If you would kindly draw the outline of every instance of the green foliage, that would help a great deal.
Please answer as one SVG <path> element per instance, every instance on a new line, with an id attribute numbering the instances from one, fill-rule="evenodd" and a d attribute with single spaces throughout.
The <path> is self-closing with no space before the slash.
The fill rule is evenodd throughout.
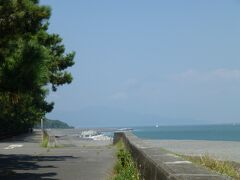
<path id="1" fill-rule="evenodd" d="M 58 120 L 54 120 L 46 119 L 44 121 L 44 128 L 54 128 L 58 129 L 58 128 L 63 129 L 67 129 L 74 128 L 70 126 L 66 123 Z M 38 124 L 34 127 L 37 128 L 41 128 L 40 124 Z"/>
<path id="2" fill-rule="evenodd" d="M 213 158 L 211 157 L 207 154 L 206 154 L 202 156 L 191 156 L 179 155 L 182 157 L 197 164 L 204 166 L 210 169 L 211 170 L 218 172 L 218 173 L 232 177 L 232 178 L 240 180 L 240 172 L 236 169 L 234 167 L 231 163 L 225 161 L 221 161 Z"/>
<path id="3" fill-rule="evenodd" d="M 41 147 L 47 148 L 48 146 L 49 141 L 49 137 L 47 133 L 44 132 L 43 141 L 42 139 Z"/>
<path id="4" fill-rule="evenodd" d="M 115 173 L 114 180 L 138 180 L 140 179 L 140 175 L 134 162 L 129 151 L 126 150 L 122 141 L 119 141 L 117 145 L 118 150 L 117 155 L 117 162 L 115 166 Z"/>
<path id="5" fill-rule="evenodd" d="M 50 91 L 49 87 L 52 86 L 52 90 L 56 91 L 58 86 L 71 83 L 72 77 L 70 73 L 65 70 L 74 64 L 74 53 L 65 54 L 65 49 L 61 38 L 56 34 L 49 34 L 47 31 L 49 23 L 48 23 L 51 13 L 50 7 L 39 5 L 38 0 L 8 0 L 6 1 L 0 1 L 0 81 L 0 134 L 13 133 L 17 133 L 25 131 L 31 127 L 53 109 L 53 102 L 47 102 L 46 97 Z"/>

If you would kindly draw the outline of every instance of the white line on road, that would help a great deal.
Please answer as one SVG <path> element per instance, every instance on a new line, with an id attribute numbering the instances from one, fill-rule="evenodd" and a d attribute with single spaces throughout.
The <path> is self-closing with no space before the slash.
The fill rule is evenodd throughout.
<path id="1" fill-rule="evenodd" d="M 21 144 L 11 144 L 13 145 L 8 145 L 10 146 L 3 148 L 6 149 L 13 149 L 17 147 L 23 147 L 23 145 Z"/>
<path id="2" fill-rule="evenodd" d="M 165 162 L 165 164 L 191 164 L 191 162 L 189 161 L 175 161 L 171 162 Z"/>

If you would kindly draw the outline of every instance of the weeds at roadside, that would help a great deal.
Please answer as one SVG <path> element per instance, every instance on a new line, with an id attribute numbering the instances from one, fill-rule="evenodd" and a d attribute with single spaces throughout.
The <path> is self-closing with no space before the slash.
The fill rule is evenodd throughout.
<path id="1" fill-rule="evenodd" d="M 43 139 L 41 143 L 41 147 L 47 148 L 48 146 L 49 141 L 49 137 L 47 133 L 44 132 L 43 137 Z"/>
<path id="2" fill-rule="evenodd" d="M 127 149 L 126 151 L 126 149 L 123 142 L 121 141 L 120 141 L 116 144 L 117 150 L 117 160 L 116 164 L 114 168 L 114 175 L 113 179 L 116 180 L 140 180 L 140 175 L 138 171 L 137 167 L 132 158 L 131 155 Z"/>
<path id="3" fill-rule="evenodd" d="M 231 177 L 237 180 L 240 180 L 240 173 L 239 169 L 236 169 L 231 163 L 226 161 L 222 161 L 215 159 L 211 157 L 207 154 L 200 156 L 193 156 L 179 155 L 179 154 L 177 155 L 183 158 L 199 165 L 205 166 L 206 167 L 211 170 L 215 171 L 223 175 L 226 175 Z"/>
<path id="4" fill-rule="evenodd" d="M 48 150 L 49 152 L 50 150 L 49 149 L 52 148 L 62 148 L 65 146 L 61 145 L 56 145 L 55 141 L 54 143 L 49 143 L 50 140 L 48 139 L 50 139 L 48 134 L 45 132 L 44 131 L 43 139 L 40 145 L 42 146 L 40 147 L 48 148 Z"/>

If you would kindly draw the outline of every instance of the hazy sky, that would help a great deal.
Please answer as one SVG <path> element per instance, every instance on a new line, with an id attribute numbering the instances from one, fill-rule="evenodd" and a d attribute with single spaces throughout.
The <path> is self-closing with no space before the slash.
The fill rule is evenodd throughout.
<path id="1" fill-rule="evenodd" d="M 56 102 L 54 111 L 47 117 L 62 120 L 76 126 L 152 125 L 153 123 L 166 124 L 194 124 L 240 122 L 240 2 L 236 0 L 203 0 L 199 1 L 187 0 L 152 0 L 148 1 L 138 0 L 41 0 L 41 4 L 46 4 L 52 6 L 52 14 L 49 31 L 60 34 L 68 51 L 72 50 L 76 51 L 75 66 L 70 69 L 74 78 L 72 85 L 60 87 L 58 92 L 50 94 L 49 99 Z"/>

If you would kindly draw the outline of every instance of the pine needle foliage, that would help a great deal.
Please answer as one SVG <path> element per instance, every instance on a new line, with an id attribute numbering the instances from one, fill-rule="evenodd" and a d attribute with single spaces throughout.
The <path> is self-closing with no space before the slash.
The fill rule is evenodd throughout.
<path id="1" fill-rule="evenodd" d="M 0 135 L 6 134 L 19 133 L 27 130 L 31 127 L 53 109 L 54 102 L 46 102 L 46 97 L 51 90 L 56 91 L 58 86 L 71 83 L 72 81 L 72 76 L 66 69 L 74 64 L 74 52 L 66 53 L 61 37 L 56 34 L 51 34 L 47 32 L 49 23 L 49 19 L 51 15 L 51 7 L 40 5 L 38 0 L 5 0 L 0 2 L 0 87 Z"/>

